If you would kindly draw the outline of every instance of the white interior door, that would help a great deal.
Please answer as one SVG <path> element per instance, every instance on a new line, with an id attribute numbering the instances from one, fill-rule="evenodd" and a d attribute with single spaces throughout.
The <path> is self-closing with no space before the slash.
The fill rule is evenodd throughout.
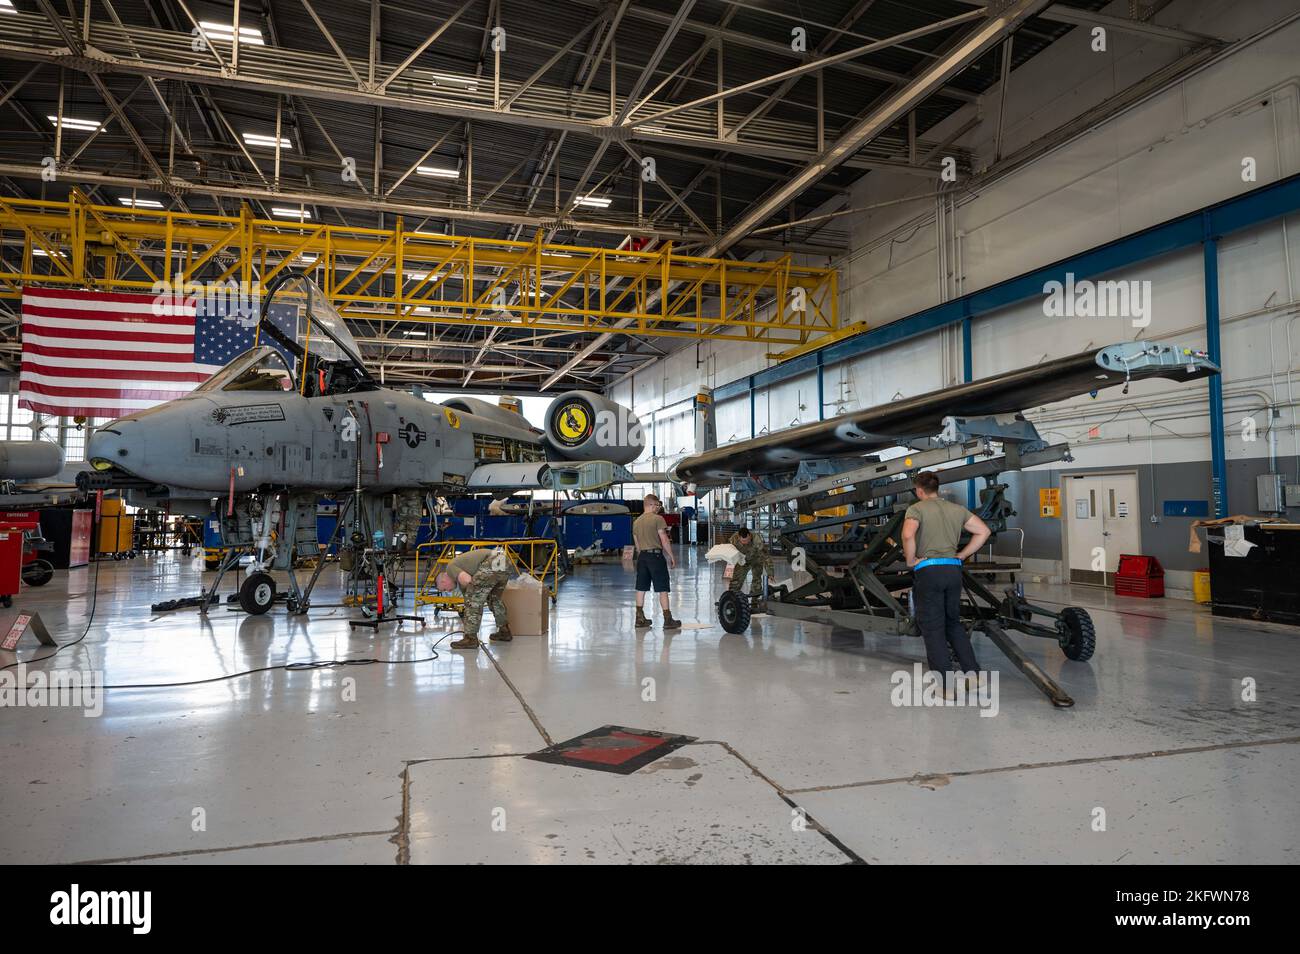
<path id="1" fill-rule="evenodd" d="M 1106 474 L 1065 478 L 1063 505 L 1066 519 L 1066 551 L 1067 577 L 1070 582 L 1108 586 L 1112 584 L 1121 554 L 1141 553 L 1137 474 Z"/>

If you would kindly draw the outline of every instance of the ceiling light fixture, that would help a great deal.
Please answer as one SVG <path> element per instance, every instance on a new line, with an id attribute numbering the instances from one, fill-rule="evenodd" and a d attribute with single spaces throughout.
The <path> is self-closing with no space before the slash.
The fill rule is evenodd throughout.
<path id="1" fill-rule="evenodd" d="M 62 120 L 62 127 L 65 129 L 81 131 L 97 131 L 101 125 L 100 121 L 71 118 L 65 116 Z M 60 124 L 59 118 L 55 115 L 49 115 L 47 118 L 57 129 Z"/>
<path id="2" fill-rule="evenodd" d="M 234 37 L 233 24 L 208 21 L 200 21 L 199 25 L 205 37 L 214 41 L 233 44 Z M 240 26 L 239 32 L 241 45 L 264 46 L 264 39 L 260 30 Z"/>
<path id="3" fill-rule="evenodd" d="M 244 132 L 242 137 L 246 144 L 258 147 L 271 148 L 275 148 L 277 141 L 276 136 Z M 278 141 L 281 149 L 292 149 L 292 145 L 289 139 L 285 137 L 280 137 Z"/>

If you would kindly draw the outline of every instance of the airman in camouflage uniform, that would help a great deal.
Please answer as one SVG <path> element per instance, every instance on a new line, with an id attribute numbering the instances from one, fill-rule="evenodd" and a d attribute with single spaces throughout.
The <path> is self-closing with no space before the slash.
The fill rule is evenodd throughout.
<path id="1" fill-rule="evenodd" d="M 760 534 L 753 534 L 746 528 L 742 528 L 731 536 L 728 542 L 738 550 L 745 558 L 745 562 L 736 564 L 733 569 L 733 574 L 729 582 L 729 590 L 736 592 L 741 592 L 747 575 L 752 574 L 751 592 L 758 588 L 764 575 L 771 572 L 772 567 L 766 543 Z"/>
<path id="2" fill-rule="evenodd" d="M 480 644 L 478 635 L 485 607 L 490 608 L 499 628 L 491 634 L 491 641 L 504 642 L 512 641 L 506 607 L 502 599 L 503 590 L 514 574 L 510 570 L 504 553 L 501 549 L 479 548 L 457 555 L 437 577 L 438 589 L 445 592 L 457 587 L 465 598 L 463 611 L 464 637 L 449 644 L 454 649 L 477 649 Z"/>

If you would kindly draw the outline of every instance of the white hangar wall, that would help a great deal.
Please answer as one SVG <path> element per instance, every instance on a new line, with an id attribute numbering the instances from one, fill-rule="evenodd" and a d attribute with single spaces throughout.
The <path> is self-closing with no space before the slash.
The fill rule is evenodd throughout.
<path id="1" fill-rule="evenodd" d="M 1300 171 L 1300 29 L 1300 21 L 1277 30 L 1006 177 L 959 199 L 948 218 L 946 255 L 954 275 L 941 281 L 936 205 L 932 197 L 848 217 L 852 246 L 841 267 L 841 318 L 877 326 Z M 1218 249 L 1230 503 L 1233 512 L 1255 512 L 1254 476 L 1274 466 L 1295 483 L 1300 459 L 1295 407 L 1300 347 L 1296 302 L 1300 281 L 1300 216 L 1223 238 Z M 1177 570 L 1200 564 L 1186 553 L 1186 521 L 1148 524 L 1172 484 L 1160 471 L 1173 469 L 1179 497 L 1209 498 L 1208 386 L 1150 382 L 1029 412 L 1047 438 L 1068 437 L 1076 449 L 1072 470 L 1143 466 L 1144 547 Z M 976 378 L 1138 336 L 1203 346 L 1205 309 L 1200 248 L 1173 254 L 1106 277 L 1151 282 L 1151 324 L 1141 334 L 1128 319 L 1048 318 L 1038 300 L 980 318 L 973 325 L 973 362 Z M 1078 30 L 1011 75 L 1003 151 L 1011 153 L 1179 56 L 1177 45 L 1111 32 L 1108 53 L 1091 53 L 1087 31 Z M 953 327 L 825 369 L 825 416 L 931 390 L 961 380 L 960 331 Z M 644 416 L 656 410 L 682 422 L 670 440 L 656 441 L 656 470 L 669 465 L 690 433 L 687 403 L 699 384 L 718 386 L 770 366 L 763 347 L 736 342 L 711 342 L 673 353 L 612 391 Z M 1249 36 L 1300 10 L 1295 2 L 1268 0 L 1245 4 L 1215 0 L 1175 0 L 1156 21 L 1232 38 Z M 752 432 L 764 433 L 817 418 L 816 376 L 809 374 L 755 394 Z M 1055 485 L 1058 471 L 1022 475 L 1019 501 L 1029 554 L 1048 561 L 1060 558 L 1060 522 L 1039 519 L 1033 487 Z M 850 202 L 860 206 L 926 193 L 933 187 L 917 178 L 874 172 L 861 179 Z M 998 90 L 994 88 L 979 107 L 970 106 L 945 121 L 956 130 L 980 107 L 986 120 L 958 142 L 988 161 L 996 122 Z M 742 440 L 752 436 L 748 396 L 722 402 L 717 410 L 719 441 Z M 1244 443 L 1239 423 L 1253 415 L 1260 439 Z M 1242 181 L 1242 158 L 1256 160 L 1257 182 Z"/>

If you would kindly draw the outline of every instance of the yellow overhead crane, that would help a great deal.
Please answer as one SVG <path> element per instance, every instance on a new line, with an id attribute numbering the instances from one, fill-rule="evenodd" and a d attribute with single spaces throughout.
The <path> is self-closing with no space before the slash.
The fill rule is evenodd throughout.
<path id="1" fill-rule="evenodd" d="M 20 298 L 23 285 L 32 284 L 137 292 L 154 290 L 159 282 L 203 282 L 267 283 L 286 267 L 305 268 L 346 316 L 369 320 L 697 338 L 726 333 L 790 349 L 838 332 L 836 271 L 794 265 L 789 255 L 773 261 L 749 262 L 681 255 L 669 243 L 649 251 L 617 250 L 542 243 L 540 231 L 532 242 L 454 236 L 407 230 L 400 217 L 393 229 L 373 229 L 254 217 L 246 204 L 237 217 L 94 204 L 76 190 L 67 201 L 0 198 L 0 298 Z"/>

